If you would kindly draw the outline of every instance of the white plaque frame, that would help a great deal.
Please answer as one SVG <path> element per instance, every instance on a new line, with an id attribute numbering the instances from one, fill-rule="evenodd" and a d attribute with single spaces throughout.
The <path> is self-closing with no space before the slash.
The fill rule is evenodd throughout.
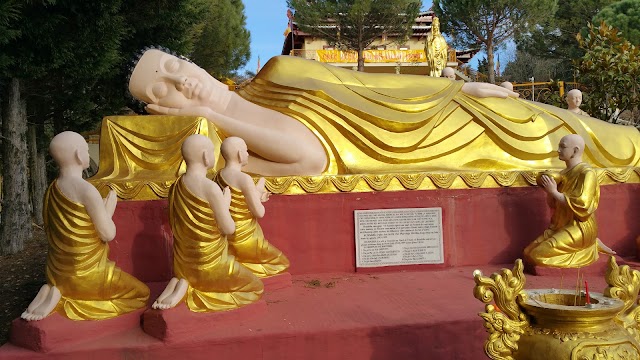
<path id="1" fill-rule="evenodd" d="M 442 207 L 434 208 L 407 208 L 358 210 L 354 210 L 356 258 L 356 268 L 379 267 L 405 265 L 444 264 L 444 255 L 442 217 Z"/>

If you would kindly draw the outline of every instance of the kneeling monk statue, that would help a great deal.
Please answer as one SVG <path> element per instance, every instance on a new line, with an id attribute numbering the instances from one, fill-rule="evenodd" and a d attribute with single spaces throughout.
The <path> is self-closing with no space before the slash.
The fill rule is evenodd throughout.
<path id="1" fill-rule="evenodd" d="M 566 169 L 555 175 L 547 174 L 540 176 L 538 182 L 547 193 L 547 202 L 554 212 L 548 229 L 524 250 L 525 259 L 533 265 L 563 268 L 575 268 L 590 265 L 598 259 L 598 252 L 610 254 L 616 254 L 612 250 L 605 246 L 597 237 L 598 230 L 594 214 L 598 206 L 600 194 L 596 172 L 586 163 L 582 162 L 582 155 L 585 147 L 584 140 L 577 134 L 562 137 L 557 150 L 560 159 L 566 163 Z"/>
<path id="2" fill-rule="evenodd" d="M 174 307 L 185 298 L 189 309 L 194 312 L 224 311 L 244 306 L 259 300 L 263 292 L 263 283 L 248 269 L 242 265 L 230 254 L 226 235 L 235 232 L 235 225 L 229 211 L 232 195 L 227 187 L 223 192 L 217 184 L 206 177 L 207 170 L 214 167 L 215 156 L 213 142 L 203 135 L 190 135 L 182 145 L 182 153 L 187 166 L 186 173 L 178 178 L 169 192 L 169 216 L 174 238 L 174 277 L 152 306 L 157 309 L 168 309 Z"/>
<path id="3" fill-rule="evenodd" d="M 116 227 L 112 220 L 117 201 L 116 193 L 112 190 L 106 198 L 102 199 L 97 189 L 82 178 L 82 172 L 89 167 L 90 160 L 87 143 L 81 135 L 73 132 L 64 132 L 55 136 L 50 143 L 50 153 L 60 168 L 59 176 L 49 187 L 45 195 L 44 204 L 44 223 L 49 245 L 46 266 L 47 284 L 43 285 L 39 292 L 21 317 L 27 320 L 40 320 L 57 308 L 60 314 L 72 320 L 97 320 L 115 317 L 145 307 L 149 296 L 149 290 L 147 286 L 132 276 L 122 271 L 108 258 L 109 248 L 108 242 L 116 236 Z"/>
<path id="4" fill-rule="evenodd" d="M 267 241 L 257 219 L 264 217 L 265 209 L 262 203 L 268 201 L 269 195 L 265 188 L 265 178 L 259 178 L 257 186 L 249 175 L 242 172 L 242 168 L 248 164 L 249 156 L 246 143 L 239 137 L 228 137 L 222 142 L 221 151 L 225 161 L 225 167 L 218 172 L 216 180 L 223 187 L 229 187 L 232 195 L 230 212 L 236 226 L 235 233 L 228 236 L 230 251 L 238 261 L 248 268 L 259 277 L 266 277 L 276 275 L 285 272 L 289 267 L 289 260 L 281 251 Z"/>
<path id="5" fill-rule="evenodd" d="M 267 176 L 401 173 L 450 170 L 495 171 L 563 168 L 555 155 L 555 145 L 567 134 L 580 134 L 585 140 L 588 151 L 585 156 L 589 162 L 599 167 L 637 166 L 640 161 L 640 132 L 635 128 L 612 124 L 549 105 L 518 99 L 517 94 L 500 86 L 484 83 L 470 83 L 426 76 L 362 73 L 292 56 L 278 56 L 270 59 L 251 82 L 239 91 L 233 91 L 193 63 L 156 49 L 150 49 L 143 52 L 131 74 L 128 86 L 132 95 L 146 103 L 149 113 L 207 117 L 224 135 L 241 137 L 248 146 L 251 158 L 244 171 Z"/>

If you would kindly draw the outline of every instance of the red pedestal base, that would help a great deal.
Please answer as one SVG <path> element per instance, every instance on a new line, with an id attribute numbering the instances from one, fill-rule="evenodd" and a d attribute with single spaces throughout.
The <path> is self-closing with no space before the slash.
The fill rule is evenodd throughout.
<path id="1" fill-rule="evenodd" d="M 341 359 L 370 360 L 427 358 L 432 359 L 486 359 L 482 349 L 487 335 L 477 314 L 484 306 L 470 295 L 473 287 L 472 271 L 478 267 L 486 274 L 504 267 L 511 268 L 526 246 L 549 226 L 550 213 L 545 203 L 544 192 L 536 188 L 499 188 L 491 189 L 449 190 L 274 196 L 266 204 L 267 216 L 259 221 L 268 240 L 285 253 L 291 262 L 290 273 L 265 280 L 264 302 L 224 314 L 213 314 L 210 321 L 183 308 L 163 313 L 148 311 L 145 315 L 145 330 L 155 335 L 150 336 L 137 326 L 126 331 L 115 332 L 99 327 L 100 337 L 91 335 L 91 330 L 80 330 L 83 336 L 61 336 L 76 330 L 66 328 L 66 324 L 49 327 L 47 331 L 60 340 L 28 347 L 50 352 L 42 354 L 8 344 L 0 348 L 0 358 L 23 359 L 104 359 L 137 358 L 172 359 L 178 358 L 207 359 L 213 357 L 243 359 Z M 443 212 L 444 265 L 373 268 L 355 274 L 354 209 L 441 207 Z M 121 201 L 114 217 L 119 235 L 111 244 L 111 258 L 125 271 L 150 284 L 153 293 L 159 293 L 172 275 L 172 237 L 168 224 L 167 201 Z M 599 238 L 624 258 L 637 254 L 636 238 L 640 233 L 640 184 L 602 185 L 600 206 L 596 214 L 600 227 Z M 575 274 L 544 271 L 553 269 L 534 269 L 540 276 L 527 276 L 527 288 L 574 288 Z M 604 255 L 589 278 L 590 291 L 601 292 L 604 288 Z M 12 342 L 25 346 L 33 335 L 24 329 L 12 334 Z"/>
<path id="2" fill-rule="evenodd" d="M 269 292 L 273 291 L 287 288 L 291 287 L 292 283 L 292 278 L 290 273 L 283 273 L 281 274 L 261 279 L 264 285 L 265 292 Z"/>
<path id="3" fill-rule="evenodd" d="M 144 310 L 139 310 L 110 319 L 93 321 L 73 321 L 55 313 L 40 321 L 26 321 L 22 319 L 15 319 L 12 323 L 10 333 L 10 342 L 15 345 L 39 352 L 47 352 L 57 347 L 70 345 L 90 341 L 110 335 L 123 332 L 132 329 L 140 328 L 140 317 Z"/>
<path id="4" fill-rule="evenodd" d="M 183 302 L 171 310 L 160 310 L 150 309 L 144 312 L 142 319 L 142 325 L 145 332 L 150 335 L 165 342 L 170 342 L 180 339 L 185 340 L 197 333 L 204 330 L 203 324 L 206 324 L 207 331 L 212 327 L 225 327 L 244 320 L 248 320 L 260 316 L 266 312 L 266 304 L 263 299 L 252 304 L 236 309 L 227 311 L 204 313 L 199 313 L 191 312 Z"/>
<path id="5" fill-rule="evenodd" d="M 443 211 L 444 264 L 411 266 L 406 269 L 435 270 L 450 267 L 510 263 L 521 257 L 523 249 L 547 228 L 551 214 L 545 202 L 544 191 L 534 187 L 511 188 L 383 192 L 379 193 L 351 193 L 296 195 L 273 195 L 266 204 L 266 216 L 259 220 L 267 239 L 286 254 L 291 262 L 290 273 L 294 275 L 334 272 L 355 272 L 355 239 L 354 210 L 429 207 L 441 207 Z M 168 221 L 167 200 L 150 201 L 124 201 L 119 203 L 114 216 L 119 235 L 111 243 L 111 258 L 123 269 L 145 282 L 168 281 L 172 275 L 172 238 Z M 636 256 L 635 238 L 640 234 L 640 222 L 636 219 L 640 210 L 640 184 L 601 185 L 601 200 L 596 215 L 599 226 L 599 238 L 623 257 Z M 401 268 L 385 267 L 381 271 L 396 271 Z M 372 269 L 357 269 L 366 272 L 377 271 Z"/>

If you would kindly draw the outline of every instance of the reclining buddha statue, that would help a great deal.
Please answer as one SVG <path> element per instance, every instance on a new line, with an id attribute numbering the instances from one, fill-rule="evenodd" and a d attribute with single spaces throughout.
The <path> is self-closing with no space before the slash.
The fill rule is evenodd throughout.
<path id="1" fill-rule="evenodd" d="M 245 140 L 251 156 L 246 172 L 269 176 L 391 173 L 453 170 L 498 171 L 560 168 L 564 165 L 556 158 L 555 146 L 565 134 L 579 134 L 586 140 L 585 160 L 599 167 L 636 166 L 640 160 L 638 129 L 611 124 L 549 105 L 518 99 L 516 93 L 502 87 L 485 83 L 469 83 L 425 76 L 363 73 L 290 56 L 273 57 L 248 85 L 234 92 L 192 62 L 157 49 L 148 49 L 142 52 L 130 76 L 129 89 L 134 97 L 144 102 L 149 113 L 207 117 L 225 136 L 237 136 Z"/>

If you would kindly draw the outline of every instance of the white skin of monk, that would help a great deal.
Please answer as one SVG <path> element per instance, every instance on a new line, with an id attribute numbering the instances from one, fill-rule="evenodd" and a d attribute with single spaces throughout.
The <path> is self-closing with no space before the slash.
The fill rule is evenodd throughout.
<path id="1" fill-rule="evenodd" d="M 268 201 L 270 194 L 265 188 L 265 178 L 260 178 L 256 184 L 250 176 L 242 171 L 242 168 L 248 165 L 249 157 L 247 146 L 243 139 L 236 137 L 229 137 L 222 142 L 221 149 L 221 153 L 225 160 L 225 167 L 221 170 L 221 174 L 227 184 L 240 190 L 243 194 L 248 207 L 254 217 L 259 218 L 264 217 L 265 209 L 262 203 Z"/>
<path id="2" fill-rule="evenodd" d="M 90 161 L 87 143 L 81 135 L 73 132 L 64 132 L 57 135 L 52 139 L 49 149 L 51 155 L 58 165 L 60 170 L 56 183 L 61 192 L 69 199 L 84 206 L 101 240 L 105 242 L 111 241 L 116 236 L 116 228 L 112 219 L 117 203 L 117 197 L 115 191 L 110 191 L 107 197 L 103 199 L 95 187 L 82 178 L 82 172 L 89 167 Z M 42 319 L 51 313 L 61 298 L 60 292 L 57 287 L 44 284 L 21 317 L 28 321 L 34 321 Z"/>
<path id="3" fill-rule="evenodd" d="M 231 201 L 231 193 L 228 187 L 222 191 L 216 183 L 206 177 L 207 171 L 215 166 L 215 158 L 214 147 L 210 139 L 202 135 L 191 135 L 184 142 L 182 146 L 182 153 L 187 165 L 187 169 L 181 180 L 188 189 L 197 197 L 206 200 L 210 205 L 221 233 L 226 234 L 232 234 L 235 230 L 235 224 L 229 212 L 229 208 Z M 154 309 L 166 310 L 175 307 L 184 296 L 189 285 L 186 279 L 180 279 L 173 277 L 164 290 L 152 305 Z"/>
<path id="4" fill-rule="evenodd" d="M 568 171 L 582 162 L 582 156 L 584 152 L 585 144 L 584 139 L 579 135 L 575 134 L 571 134 L 563 137 L 559 143 L 557 152 L 560 160 L 565 162 L 566 168 Z M 565 195 L 558 191 L 556 182 L 552 177 L 545 175 L 541 175 L 541 185 L 547 194 L 547 202 L 553 209 L 555 202 L 567 203 Z M 599 251 L 609 255 L 614 255 L 617 253 L 607 246 L 599 239 L 597 239 Z"/>

